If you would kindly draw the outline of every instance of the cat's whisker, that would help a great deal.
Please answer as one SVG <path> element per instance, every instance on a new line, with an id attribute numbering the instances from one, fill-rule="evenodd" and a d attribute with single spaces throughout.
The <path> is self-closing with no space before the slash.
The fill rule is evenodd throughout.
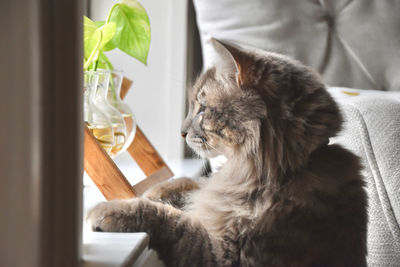
<path id="1" fill-rule="evenodd" d="M 206 147 L 209 146 L 210 147 L 219 153 L 223 155 L 223 153 L 214 147 L 206 141 L 205 140 Z"/>
<path id="2" fill-rule="evenodd" d="M 205 148 L 206 147 L 207 152 L 210 158 L 211 156 L 212 158 L 212 155 L 207 146 L 206 144 Z"/>

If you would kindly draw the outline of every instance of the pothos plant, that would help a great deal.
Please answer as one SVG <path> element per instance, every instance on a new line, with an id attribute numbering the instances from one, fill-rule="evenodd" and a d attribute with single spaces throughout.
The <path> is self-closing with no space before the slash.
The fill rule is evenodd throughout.
<path id="1" fill-rule="evenodd" d="M 99 68 L 112 70 L 113 66 L 107 57 L 104 52 L 113 50 L 117 48 L 134 58 L 140 61 L 144 64 L 147 64 L 147 59 L 151 37 L 150 25 L 147 13 L 140 3 L 135 0 L 124 0 L 113 5 L 109 12 L 105 21 L 93 21 L 85 16 L 84 19 L 84 70 L 96 70 Z"/>

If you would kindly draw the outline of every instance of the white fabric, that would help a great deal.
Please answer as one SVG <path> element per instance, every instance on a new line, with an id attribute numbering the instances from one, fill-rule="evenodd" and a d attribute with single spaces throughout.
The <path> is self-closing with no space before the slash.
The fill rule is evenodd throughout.
<path id="1" fill-rule="evenodd" d="M 331 88 L 329 90 L 341 107 L 345 120 L 344 128 L 338 137 L 331 140 L 331 143 L 340 143 L 361 157 L 364 165 L 363 173 L 367 182 L 369 202 L 368 249 L 368 266 L 400 266 L 400 155 L 400 93 L 390 92 L 357 90 L 344 88 Z"/>
<path id="2" fill-rule="evenodd" d="M 223 40 L 229 40 L 245 45 L 288 55 L 301 61 L 317 70 L 323 77 L 327 85 L 334 86 L 343 86 L 357 88 L 396 91 L 400 89 L 400 1 L 396 0 L 252 0 L 248 1 L 240 0 L 194 0 L 200 36 L 202 41 L 204 62 L 206 66 L 210 66 L 212 54 L 208 41 L 211 36 Z"/>

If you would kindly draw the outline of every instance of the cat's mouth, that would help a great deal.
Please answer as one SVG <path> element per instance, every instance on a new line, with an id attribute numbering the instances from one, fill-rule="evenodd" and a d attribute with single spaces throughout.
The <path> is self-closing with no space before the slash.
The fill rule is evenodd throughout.
<path id="1" fill-rule="evenodd" d="M 201 140 L 191 139 L 186 139 L 186 141 L 190 148 L 197 154 L 202 157 L 207 157 L 207 156 L 204 152 L 204 144 Z"/>
<path id="2" fill-rule="evenodd" d="M 208 158 L 213 157 L 224 154 L 218 150 L 203 138 L 188 138 L 190 139 L 186 139 L 187 144 L 199 155 Z"/>
<path id="3" fill-rule="evenodd" d="M 204 140 L 203 140 L 199 138 L 187 138 L 186 141 L 189 146 L 194 149 L 196 149 L 203 148 L 205 144 Z"/>

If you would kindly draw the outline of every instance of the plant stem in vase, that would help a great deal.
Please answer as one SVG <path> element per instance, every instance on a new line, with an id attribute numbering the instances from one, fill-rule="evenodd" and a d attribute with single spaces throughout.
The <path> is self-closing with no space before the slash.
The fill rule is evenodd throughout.
<path id="1" fill-rule="evenodd" d="M 109 103 L 107 100 L 107 96 L 108 92 L 110 76 L 111 72 L 107 70 L 96 70 L 99 76 L 99 80 L 94 98 L 94 103 L 107 117 L 111 124 L 113 130 L 114 136 L 114 141 L 113 146 L 110 153 L 109 153 L 112 157 L 117 155 L 122 149 L 126 141 L 126 125 L 123 117 L 121 113 L 111 105 Z"/>
<path id="2" fill-rule="evenodd" d="M 120 93 L 123 77 L 122 72 L 113 70 L 110 81 L 110 89 L 108 90 L 108 94 L 107 98 L 109 103 L 121 113 L 125 122 L 126 128 L 126 141 L 121 151 L 125 151 L 133 141 L 136 131 L 136 120 L 134 115 L 132 111 L 126 103 L 122 101 L 120 97 Z"/>
<path id="3" fill-rule="evenodd" d="M 106 152 L 110 153 L 113 147 L 114 143 L 114 132 L 110 122 L 106 116 L 92 101 L 95 95 L 96 89 L 98 85 L 98 81 L 99 77 L 97 72 L 91 71 L 86 71 L 84 74 L 84 94 L 83 101 L 84 105 L 83 112 L 84 116 L 84 120 L 88 128 Z"/>

